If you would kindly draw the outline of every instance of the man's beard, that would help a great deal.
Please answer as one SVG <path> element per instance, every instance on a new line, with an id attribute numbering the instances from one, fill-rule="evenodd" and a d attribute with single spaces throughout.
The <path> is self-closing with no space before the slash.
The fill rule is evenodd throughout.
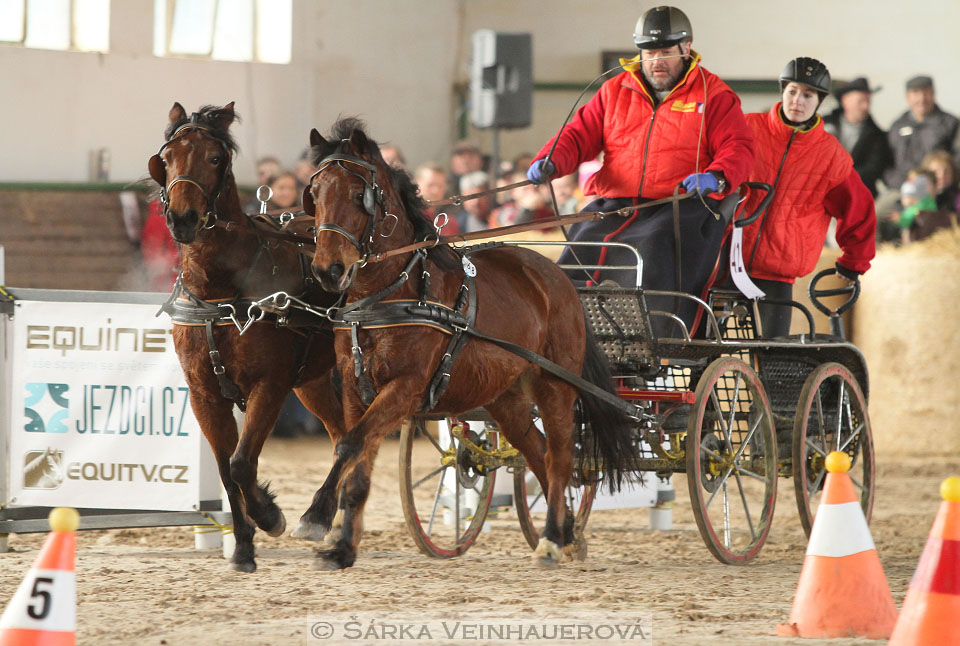
<path id="1" fill-rule="evenodd" d="M 650 78 L 650 77 L 644 70 L 644 78 L 654 91 L 661 92 L 668 91 L 672 89 L 676 86 L 685 70 L 681 67 L 676 74 L 671 76 L 662 82 L 658 82 Z"/>

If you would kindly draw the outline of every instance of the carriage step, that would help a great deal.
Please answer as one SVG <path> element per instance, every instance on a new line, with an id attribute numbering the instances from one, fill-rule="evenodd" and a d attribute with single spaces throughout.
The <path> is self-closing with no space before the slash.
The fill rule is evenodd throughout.
<path id="1" fill-rule="evenodd" d="M 660 402 L 668 402 L 688 404 L 693 404 L 696 400 L 694 391 L 685 391 L 639 390 L 623 387 L 617 387 L 617 394 L 620 398 L 630 400 L 644 400 Z"/>

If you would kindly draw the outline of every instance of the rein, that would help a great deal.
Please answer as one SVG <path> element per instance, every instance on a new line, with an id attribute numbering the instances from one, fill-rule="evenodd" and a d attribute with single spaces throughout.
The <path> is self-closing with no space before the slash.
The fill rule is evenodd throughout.
<path id="1" fill-rule="evenodd" d="M 530 180 L 523 181 L 484 191 L 467 195 L 456 195 L 437 201 L 425 201 L 429 207 L 452 205 L 457 206 L 461 206 L 463 202 L 479 198 L 488 195 L 503 192 L 524 186 L 532 184 Z"/>
<path id="2" fill-rule="evenodd" d="M 489 229 L 466 234 L 443 236 L 436 239 L 421 241 L 390 250 L 371 255 L 365 258 L 365 262 L 379 262 L 394 256 L 441 244 L 450 244 L 463 243 L 473 240 L 504 236 L 527 231 L 543 229 L 586 221 L 599 220 L 612 215 L 621 215 L 644 208 L 653 207 L 669 203 L 677 204 L 682 200 L 692 197 L 696 193 L 685 193 L 681 194 L 675 191 L 674 195 L 644 203 L 606 212 L 601 211 L 558 216 L 543 219 L 533 222 Z"/>

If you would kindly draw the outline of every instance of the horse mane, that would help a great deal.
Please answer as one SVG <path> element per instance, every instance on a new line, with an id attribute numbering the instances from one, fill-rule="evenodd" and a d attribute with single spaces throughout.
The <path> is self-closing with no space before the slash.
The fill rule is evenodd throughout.
<path id="1" fill-rule="evenodd" d="M 222 116 L 225 112 L 222 107 L 210 105 L 203 105 L 197 113 L 197 122 L 207 128 L 212 135 L 223 143 L 233 156 L 239 151 L 239 146 L 229 130 L 220 126 Z M 179 127 L 191 122 L 192 115 L 170 123 L 164 132 L 165 138 L 168 142 L 170 138 Z M 233 121 L 239 122 L 240 118 L 238 114 L 233 113 Z"/>
<path id="2" fill-rule="evenodd" d="M 413 227 L 415 239 L 419 241 L 436 234 L 432 221 L 424 212 L 428 206 L 419 193 L 417 185 L 405 170 L 392 167 L 383 160 L 378 143 L 366 135 L 364 121 L 354 117 L 341 117 L 333 124 L 329 135 L 321 145 L 311 147 L 311 162 L 316 168 L 325 157 L 332 154 L 345 152 L 347 148 L 354 148 L 349 139 L 356 132 L 362 134 L 364 143 L 361 150 L 354 150 L 355 154 L 372 159 L 388 169 L 388 177 L 398 193 L 405 212 Z M 428 257 L 440 267 L 449 270 L 461 268 L 462 264 L 459 257 L 447 244 L 427 249 Z"/>

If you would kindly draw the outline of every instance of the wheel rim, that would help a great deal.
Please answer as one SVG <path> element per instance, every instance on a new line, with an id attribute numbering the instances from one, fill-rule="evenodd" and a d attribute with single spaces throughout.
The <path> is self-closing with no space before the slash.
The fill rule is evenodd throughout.
<path id="1" fill-rule="evenodd" d="M 484 470 L 471 460 L 472 452 L 464 449 L 439 423 L 439 432 L 428 428 L 422 419 L 416 418 L 401 431 L 400 465 L 401 469 L 401 495 L 405 520 L 410 534 L 421 551 L 432 557 L 449 558 L 463 554 L 475 541 L 483 526 L 493 493 L 495 470 Z M 483 433 L 482 426 L 474 423 L 471 427 L 487 448 L 496 448 L 498 433 Z"/>
<path id="2" fill-rule="evenodd" d="M 794 430 L 793 447 L 794 481 L 799 514 L 805 533 L 809 536 L 819 503 L 826 474 L 824 459 L 829 452 L 837 450 L 847 453 L 851 459 L 850 477 L 861 503 L 861 507 L 868 522 L 871 517 L 874 480 L 874 459 L 871 429 L 864 396 L 852 374 L 842 365 L 833 363 L 819 366 L 809 375 L 801 393 Z"/>
<path id="3" fill-rule="evenodd" d="M 708 548 L 722 562 L 737 564 L 751 560 L 759 552 L 769 530 L 775 504 L 777 469 L 776 444 L 770 407 L 762 387 L 753 369 L 738 359 L 730 357 L 719 359 L 709 366 L 701 378 L 696 391 L 696 415 L 692 415 L 688 435 L 687 478 L 695 517 Z"/>

